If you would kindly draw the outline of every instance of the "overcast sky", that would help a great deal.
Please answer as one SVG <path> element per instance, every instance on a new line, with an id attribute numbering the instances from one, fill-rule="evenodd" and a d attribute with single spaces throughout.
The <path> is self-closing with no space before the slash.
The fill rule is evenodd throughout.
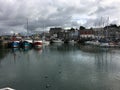
<path id="1" fill-rule="evenodd" d="M 27 23 L 27 18 L 28 20 L 28 30 L 31 31 L 40 31 L 49 30 L 50 27 L 62 27 L 64 28 L 73 27 L 77 28 L 82 25 L 86 27 L 91 27 L 102 24 L 102 25 L 106 25 L 111 23 L 119 25 L 120 23 L 120 9 L 119 4 L 120 6 L 120 0 L 0 0 L 0 31 L 1 33 L 5 33 L 10 32 L 10 33 L 17 32 L 22 32 L 26 31 Z M 108 18 L 109 16 L 109 20 Z"/>

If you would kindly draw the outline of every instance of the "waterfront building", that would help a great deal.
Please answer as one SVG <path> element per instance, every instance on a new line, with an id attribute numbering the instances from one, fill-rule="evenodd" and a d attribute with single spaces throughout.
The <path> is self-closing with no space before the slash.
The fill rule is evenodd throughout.
<path id="1" fill-rule="evenodd" d="M 111 25 L 109 26 L 104 27 L 104 36 L 110 40 L 113 40 L 120 39 L 120 28 L 116 26 L 116 28 L 114 25 L 114 27 Z"/>
<path id="2" fill-rule="evenodd" d="M 79 30 L 80 36 L 80 38 L 87 39 L 94 39 L 95 37 L 95 33 L 93 29 L 85 29 L 83 30 Z"/>
<path id="3" fill-rule="evenodd" d="M 94 32 L 95 39 L 99 39 L 98 40 L 105 37 L 104 32 L 105 34 L 104 29 L 105 28 L 93 28 Z"/>
<path id="4" fill-rule="evenodd" d="M 62 39 L 63 37 L 63 35 L 64 29 L 63 29 L 59 27 L 55 28 L 57 27 L 53 28 L 50 28 L 50 31 L 49 31 L 51 38 L 57 38 Z"/>
<path id="5" fill-rule="evenodd" d="M 79 35 L 79 31 L 80 30 L 71 28 L 69 34 L 71 40 L 77 40 Z"/>

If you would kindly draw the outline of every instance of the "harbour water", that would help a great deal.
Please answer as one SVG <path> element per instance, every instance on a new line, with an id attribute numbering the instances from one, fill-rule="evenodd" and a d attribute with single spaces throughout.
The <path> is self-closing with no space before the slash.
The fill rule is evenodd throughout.
<path id="1" fill-rule="evenodd" d="M 9 87 L 13 88 L 16 90 L 120 90 L 120 49 L 112 49 L 102 48 L 87 46 L 74 45 L 62 44 L 54 44 L 47 46 L 43 46 L 42 48 L 38 50 L 34 49 L 9 49 L 1 48 L 0 51 L 0 88 Z"/>

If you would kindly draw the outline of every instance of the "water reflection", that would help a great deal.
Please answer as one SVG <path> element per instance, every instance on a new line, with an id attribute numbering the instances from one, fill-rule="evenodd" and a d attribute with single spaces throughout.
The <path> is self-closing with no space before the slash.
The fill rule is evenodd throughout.
<path id="1" fill-rule="evenodd" d="M 25 47 L 27 48 L 22 48 L 22 51 L 26 52 L 30 50 L 32 48 L 27 47 L 29 48 Z"/>
<path id="2" fill-rule="evenodd" d="M 55 50 L 61 52 L 68 52 L 73 50 L 77 50 L 78 49 L 76 44 L 70 44 L 58 43 L 54 43 L 56 44 L 52 43 L 54 44 L 50 45 L 50 50 L 54 50 L 53 51 Z"/>
<path id="3" fill-rule="evenodd" d="M 79 45 L 80 50 L 84 52 L 92 53 L 96 53 L 109 52 L 111 50 L 108 48 L 102 48 L 97 46 L 85 45 Z"/>
<path id="4" fill-rule="evenodd" d="M 0 67 L 2 67 L 1 62 L 2 64 L 2 61 L 6 56 L 7 55 L 9 54 L 9 49 L 7 49 L 1 46 L 0 51 Z"/>
<path id="5" fill-rule="evenodd" d="M 119 90 L 120 86 L 119 87 L 120 73 L 120 51 L 116 49 L 110 49 L 94 47 L 64 44 L 52 45 L 54 44 L 47 46 L 46 46 L 39 49 L 10 49 L 8 53 L 5 57 L 1 59 L 1 63 L 2 67 L 0 67 L 0 89 L 4 86 L 9 86 L 16 89 L 17 90 Z"/>
<path id="6" fill-rule="evenodd" d="M 96 70 L 103 71 L 107 72 L 108 70 L 108 65 L 112 62 L 111 61 L 110 59 L 112 58 L 109 57 L 107 52 L 99 54 L 97 54 L 95 56 L 95 60 Z M 110 60 L 110 63 L 109 62 Z"/>

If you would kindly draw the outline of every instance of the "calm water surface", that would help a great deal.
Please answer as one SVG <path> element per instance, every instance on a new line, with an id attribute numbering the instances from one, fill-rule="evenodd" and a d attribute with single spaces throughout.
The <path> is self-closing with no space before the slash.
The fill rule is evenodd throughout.
<path id="1" fill-rule="evenodd" d="M 68 45 L 62 44 L 64 45 L 58 45 L 52 44 L 54 45 L 44 46 L 42 49 L 38 50 L 32 49 L 28 50 L 22 49 L 13 49 L 15 50 L 9 49 L 0 49 L 0 88 L 6 87 L 10 87 L 15 89 L 18 90 L 120 90 L 120 50 L 118 49 L 109 49 L 92 47 L 88 46 Z"/>

